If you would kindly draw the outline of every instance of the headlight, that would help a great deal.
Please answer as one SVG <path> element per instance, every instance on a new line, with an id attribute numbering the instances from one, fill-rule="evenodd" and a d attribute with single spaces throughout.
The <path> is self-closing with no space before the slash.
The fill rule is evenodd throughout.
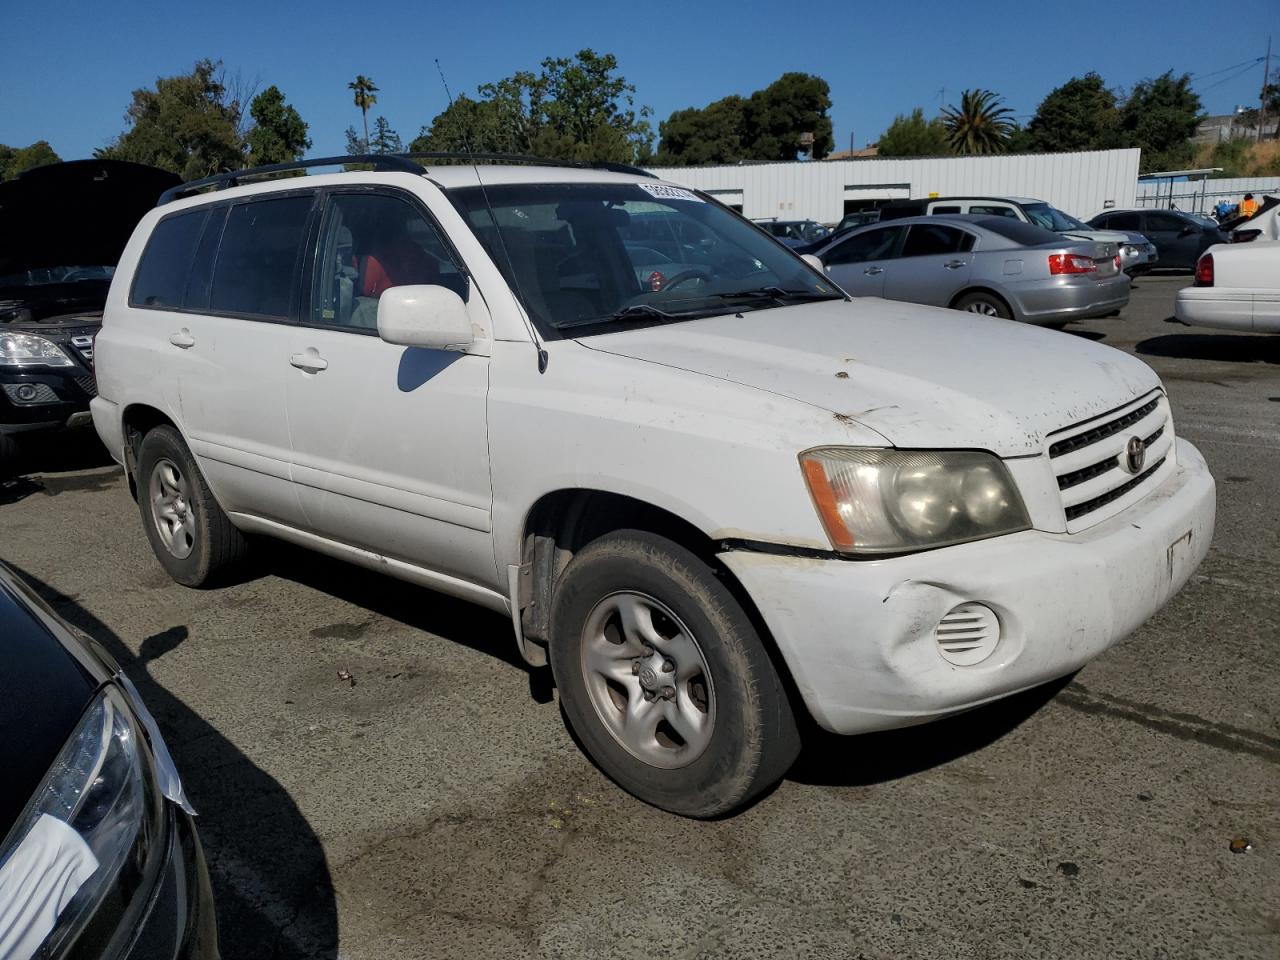
<path id="1" fill-rule="evenodd" d="M 73 366 L 72 361 L 56 344 L 42 337 L 21 333 L 2 333 L 0 337 L 0 366 L 31 367 L 35 366 L 62 367 Z"/>
<path id="2" fill-rule="evenodd" d="M 1136 256 L 1139 252 L 1139 248 L 1133 245 L 1127 244 L 1122 247 L 1122 254 L 1127 257 Z"/>
<path id="3" fill-rule="evenodd" d="M 25 959 L 40 950 L 42 955 L 56 955 L 80 933 L 109 893 L 128 898 L 137 884 L 157 822 L 154 815 L 155 797 L 149 786 L 149 770 L 137 725 L 118 690 L 112 686 L 91 705 L 0 848 L 0 955 Z"/>
<path id="4" fill-rule="evenodd" d="M 834 548 L 845 553 L 885 554 L 938 547 L 1029 529 L 1030 524 L 1024 505 L 1003 463 L 991 454 L 967 451 L 921 452 L 833 447 L 813 449 L 800 456 L 801 468 L 818 513 Z"/>

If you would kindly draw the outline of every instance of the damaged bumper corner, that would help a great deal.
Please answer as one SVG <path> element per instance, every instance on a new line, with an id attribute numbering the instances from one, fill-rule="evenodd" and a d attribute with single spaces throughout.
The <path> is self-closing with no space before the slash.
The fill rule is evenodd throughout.
<path id="1" fill-rule="evenodd" d="M 1071 673 L 1131 633 L 1158 610 L 1180 589 L 1207 553 L 1215 522 L 1215 484 L 1202 457 L 1191 444 L 1178 440 L 1177 468 L 1163 485 L 1130 509 L 1074 536 L 1032 531 L 892 559 L 859 561 L 785 556 L 743 550 L 721 553 L 721 558 L 754 598 L 815 720 L 827 730 L 849 734 L 909 725 L 965 710 Z M 993 610 L 999 622 L 999 641 L 984 661 L 959 667 L 942 656 L 936 631 L 943 616 L 965 603 L 981 603 Z"/>

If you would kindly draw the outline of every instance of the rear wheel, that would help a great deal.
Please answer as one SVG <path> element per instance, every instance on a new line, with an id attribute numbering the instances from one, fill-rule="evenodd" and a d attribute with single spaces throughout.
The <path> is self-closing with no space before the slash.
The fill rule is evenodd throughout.
<path id="1" fill-rule="evenodd" d="M 961 297 L 955 304 L 955 309 L 987 316 L 1011 319 L 1012 315 L 1006 303 L 998 296 L 983 292 L 974 292 Z"/>
<path id="2" fill-rule="evenodd" d="M 550 658 L 566 719 L 588 753 L 609 777 L 643 801 L 688 817 L 712 817 L 735 810 L 778 782 L 799 751 L 799 736 L 787 696 L 750 618 L 706 563 L 673 541 L 640 531 L 619 531 L 595 541 L 577 553 L 563 575 L 555 593 Z"/>
<path id="3" fill-rule="evenodd" d="M 143 439 L 138 456 L 138 501 L 144 528 L 157 559 L 174 580 L 186 586 L 199 587 L 210 585 L 244 560 L 247 553 L 246 539 L 231 523 L 214 498 L 181 436 L 171 426 L 160 426 L 149 431 Z"/>

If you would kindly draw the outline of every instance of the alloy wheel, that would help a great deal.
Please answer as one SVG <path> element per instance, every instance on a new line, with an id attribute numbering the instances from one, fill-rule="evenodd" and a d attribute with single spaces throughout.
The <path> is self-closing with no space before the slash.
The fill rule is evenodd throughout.
<path id="1" fill-rule="evenodd" d="M 194 548 L 196 535 L 196 521 L 194 509 L 191 503 L 191 491 L 189 482 L 177 465 L 167 458 L 160 458 L 152 469 L 148 487 L 152 519 L 161 541 L 170 554 L 179 559 L 187 558 Z"/>

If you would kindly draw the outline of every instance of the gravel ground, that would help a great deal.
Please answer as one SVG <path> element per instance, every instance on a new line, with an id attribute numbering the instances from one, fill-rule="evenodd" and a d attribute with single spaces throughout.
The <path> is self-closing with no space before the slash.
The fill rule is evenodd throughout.
<path id="1" fill-rule="evenodd" d="M 563 729 L 547 677 L 518 663 L 507 620 L 455 601 L 285 547 L 269 551 L 263 576 L 227 589 L 197 593 L 172 584 L 151 556 L 119 471 L 94 457 L 89 436 L 79 451 L 36 450 L 31 476 L 0 488 L 0 556 L 38 583 L 66 616 L 101 638 L 134 677 L 164 729 L 195 805 L 215 887 L 224 956 L 233 958 L 604 957 L 1026 958 L 1274 958 L 1280 955 L 1280 667 L 1280 337 L 1236 335 L 1166 325 L 1182 276 L 1140 279 L 1125 314 L 1073 330 L 1143 357 L 1165 377 L 1180 434 L 1201 446 L 1219 482 L 1218 531 L 1209 557 L 1186 589 L 1135 635 L 1065 682 L 939 724 L 858 739 L 814 738 L 790 778 L 750 810 L 720 823 L 687 822 L 647 808 L 618 791 L 585 760 Z M 1236 834 L 1249 835 L 1256 849 L 1235 855 L 1227 847 Z"/>

